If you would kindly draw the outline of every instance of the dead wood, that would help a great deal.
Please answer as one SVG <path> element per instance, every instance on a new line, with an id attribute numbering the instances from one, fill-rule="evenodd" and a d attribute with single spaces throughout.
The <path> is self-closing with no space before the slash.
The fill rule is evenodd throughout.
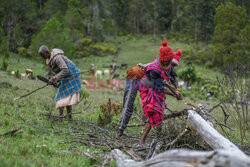
<path id="1" fill-rule="evenodd" d="M 148 155 L 146 159 L 149 159 L 155 156 L 158 152 L 161 147 L 162 147 L 163 143 L 163 142 L 156 139 L 153 139 L 152 143 L 151 141 L 150 149 Z"/>
<path id="2" fill-rule="evenodd" d="M 129 149 L 125 147 L 124 148 L 124 149 L 127 153 L 128 154 L 135 160 L 137 161 L 141 161 L 144 159 L 142 157 L 135 152 L 133 148 L 129 148 Z"/>
<path id="3" fill-rule="evenodd" d="M 191 129 L 197 131 L 206 143 L 214 149 L 224 149 L 230 151 L 228 152 L 233 152 L 244 157 L 246 156 L 239 148 L 230 141 L 229 140 L 225 138 L 220 134 L 206 121 L 196 112 L 192 110 L 189 110 L 188 113 L 187 126 Z"/>
<path id="4" fill-rule="evenodd" d="M 17 128 L 19 129 L 12 130 L 5 133 L 1 135 L 0 136 L 2 136 L 13 135 L 17 132 L 22 128 Z"/>
<path id="5" fill-rule="evenodd" d="M 189 132 L 191 131 L 187 128 L 182 132 L 172 141 L 167 144 L 165 149 L 167 149 L 173 145 L 183 136 Z"/>
<path id="6" fill-rule="evenodd" d="M 199 151 L 183 149 L 175 149 L 163 152 L 148 160 L 147 161 L 137 162 L 131 159 L 123 153 L 122 152 L 121 150 L 116 149 L 111 151 L 111 154 L 114 159 L 115 160 L 118 167 L 139 167 L 150 166 L 154 167 L 163 166 L 188 166 L 192 167 L 196 166 L 207 167 L 217 166 L 224 167 L 246 167 L 250 166 L 250 161 L 249 157 L 244 158 L 244 157 L 239 156 L 235 153 L 233 152 L 229 152 L 226 150 L 219 150 L 221 149 L 210 151 Z"/>

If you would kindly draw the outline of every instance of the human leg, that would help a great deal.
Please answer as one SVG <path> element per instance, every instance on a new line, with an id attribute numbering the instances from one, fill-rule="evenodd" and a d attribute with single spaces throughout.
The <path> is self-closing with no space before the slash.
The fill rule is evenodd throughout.
<path id="1" fill-rule="evenodd" d="M 59 120 L 62 121 L 63 121 L 63 113 L 64 107 L 59 107 Z"/>
<path id="2" fill-rule="evenodd" d="M 68 105 L 70 106 L 66 106 L 67 110 L 67 112 L 68 120 L 72 120 L 72 105 Z"/>
<path id="3" fill-rule="evenodd" d="M 151 124 L 149 123 L 147 123 L 145 128 L 143 132 L 142 139 L 141 137 L 140 144 L 142 145 L 146 144 L 145 143 L 146 138 L 151 129 Z"/>

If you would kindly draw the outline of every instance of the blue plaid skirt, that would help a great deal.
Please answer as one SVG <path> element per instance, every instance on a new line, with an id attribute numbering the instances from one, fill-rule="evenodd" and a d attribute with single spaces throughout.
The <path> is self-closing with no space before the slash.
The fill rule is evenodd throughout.
<path id="1" fill-rule="evenodd" d="M 69 72 L 67 76 L 66 76 L 62 79 L 56 94 L 55 98 L 55 102 L 59 100 L 67 97 L 71 95 L 73 95 L 77 93 L 82 89 L 81 86 L 80 71 L 73 62 L 69 61 L 67 65 L 68 67 Z"/>

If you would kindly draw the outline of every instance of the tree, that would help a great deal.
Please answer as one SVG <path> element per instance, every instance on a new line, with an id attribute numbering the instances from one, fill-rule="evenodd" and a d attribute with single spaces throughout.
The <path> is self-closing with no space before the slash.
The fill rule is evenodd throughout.
<path id="1" fill-rule="evenodd" d="M 81 14 L 80 2 L 77 0 L 70 0 L 68 3 L 68 8 L 64 17 L 64 26 L 70 29 L 71 31 L 71 36 L 74 43 L 76 41 L 83 37 L 84 34 L 85 36 L 85 26 L 86 26 L 84 22 L 84 18 Z"/>
<path id="2" fill-rule="evenodd" d="M 32 36 L 32 40 L 31 42 L 30 49 L 33 55 L 36 55 L 38 50 L 41 45 L 47 45 L 49 49 L 50 48 L 59 48 L 63 50 L 64 50 L 66 56 L 73 57 L 75 52 L 74 45 L 70 36 L 70 29 L 66 28 L 63 28 L 62 24 L 55 18 L 51 18 L 44 26 L 38 34 Z"/>
<path id="3" fill-rule="evenodd" d="M 171 23 L 173 18 L 172 17 L 172 4 L 170 0 L 157 0 L 156 6 L 158 15 L 157 18 L 158 27 L 160 32 L 162 32 L 166 31 L 166 30 L 171 28 Z"/>
<path id="4" fill-rule="evenodd" d="M 0 23 L 3 27 L 6 33 L 7 44 L 8 50 L 12 51 L 16 51 L 16 48 L 21 45 L 24 46 L 28 47 L 31 37 L 32 34 L 36 32 L 39 28 L 38 26 L 38 22 L 36 18 L 37 16 L 37 8 L 36 3 L 31 0 L 14 0 L 10 1 L 4 0 L 0 2 Z M 17 43 L 15 37 L 19 37 L 18 41 Z M 21 43 L 19 42 L 22 41 Z"/>
<path id="5" fill-rule="evenodd" d="M 249 45 L 248 42 L 247 37 L 242 37 L 241 33 L 242 34 L 247 31 L 247 27 L 246 29 L 244 29 L 248 23 L 249 25 L 248 17 L 246 13 L 246 11 L 243 7 L 237 6 L 229 2 L 228 3 L 220 5 L 217 9 L 216 7 L 216 13 L 214 19 L 215 25 L 215 29 L 213 37 L 213 41 L 216 46 L 214 65 L 218 65 L 221 66 L 238 61 L 240 55 L 237 55 L 240 51 L 245 48 L 236 47 L 234 46 L 241 45 Z M 245 40 L 246 44 L 241 44 L 244 43 Z"/>

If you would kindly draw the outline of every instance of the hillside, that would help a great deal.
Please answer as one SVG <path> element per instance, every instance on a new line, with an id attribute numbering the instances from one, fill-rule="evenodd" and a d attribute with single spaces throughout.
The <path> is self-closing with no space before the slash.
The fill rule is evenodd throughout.
<path id="1" fill-rule="evenodd" d="M 100 165 L 104 163 L 111 166 L 115 166 L 114 162 L 104 156 L 109 155 L 111 148 L 102 146 L 88 145 L 88 139 L 94 140 L 89 134 L 101 137 L 106 129 L 108 134 L 111 139 L 119 143 L 125 141 L 116 141 L 115 137 L 116 131 L 116 126 L 110 125 L 105 127 L 101 126 L 101 130 L 97 128 L 98 118 L 101 112 L 100 108 L 100 104 L 107 104 L 108 100 L 117 105 L 122 105 L 123 91 L 115 89 L 111 90 L 96 89 L 92 90 L 84 90 L 83 94 L 86 98 L 81 101 L 79 105 L 73 107 L 73 112 L 78 114 L 73 115 L 74 122 L 65 121 L 61 122 L 57 121 L 53 116 L 57 116 L 58 112 L 54 106 L 54 96 L 56 93 L 56 89 L 50 86 L 45 88 L 17 101 L 13 99 L 45 85 L 40 80 L 20 79 L 15 77 L 6 72 L 0 71 L 0 154 L 0 166 L 79 166 Z M 109 41 L 120 47 L 120 49 L 117 60 L 118 65 L 124 63 L 128 64 L 128 69 L 139 63 L 147 63 L 152 61 L 157 57 L 160 43 L 155 44 L 145 37 L 139 39 L 133 38 L 129 40 L 123 40 Z M 36 61 L 26 57 L 21 59 L 19 55 L 11 54 L 8 63 L 9 63 L 8 70 L 13 71 L 19 70 L 22 74 L 28 68 L 32 69 L 35 75 L 44 75 L 46 69 L 42 61 Z M 191 92 L 186 95 L 182 101 L 177 101 L 172 97 L 168 96 L 166 102 L 169 108 L 174 111 L 180 111 L 186 108 L 191 108 L 184 103 L 191 103 L 195 105 L 202 102 L 209 109 L 219 102 L 213 98 L 200 100 Z M 82 72 L 90 69 L 90 64 L 94 63 L 97 69 L 104 70 L 103 65 L 110 65 L 114 59 L 113 56 L 100 57 L 96 56 L 84 58 L 74 59 L 73 60 Z M 217 76 L 223 76 L 219 72 L 212 69 L 207 69 L 202 66 L 195 65 L 196 70 L 204 76 L 212 80 Z M 137 127 L 135 128 L 127 128 L 125 133 L 136 138 L 128 142 L 135 144 L 140 137 L 143 127 Z M 134 114 L 130 124 L 140 124 L 141 108 L 138 98 L 135 105 L 138 111 Z M 169 41 L 169 44 L 175 52 L 178 49 L 187 49 L 193 46 L 182 43 Z M 226 129 L 231 135 L 233 142 L 240 144 L 238 131 L 230 131 Z M 212 113 L 219 121 L 223 121 L 223 114 L 218 107 Z M 120 115 L 113 116 L 112 124 L 118 123 Z M 117 71 L 120 73 L 120 79 L 124 79 L 123 77 L 127 69 Z M 185 63 L 181 62 L 177 70 L 178 71 L 186 67 Z M 235 125 L 231 122 L 229 117 L 228 126 L 235 128 Z M 86 79 L 90 75 L 84 74 L 81 79 Z M 85 133 L 83 135 L 74 133 L 80 131 Z M 149 144 L 152 139 L 151 135 L 147 142 Z M 18 130 L 16 132 L 5 134 L 13 130 Z M 179 122 L 170 121 L 171 125 Z M 110 77 L 106 77 L 101 78 L 105 80 Z M 245 143 L 250 145 L 250 140 Z M 166 121 L 166 127 L 170 124 Z M 170 113 L 167 109 L 165 113 Z M 77 140 L 82 142 L 72 142 Z M 246 134 L 250 137 L 250 133 Z"/>

